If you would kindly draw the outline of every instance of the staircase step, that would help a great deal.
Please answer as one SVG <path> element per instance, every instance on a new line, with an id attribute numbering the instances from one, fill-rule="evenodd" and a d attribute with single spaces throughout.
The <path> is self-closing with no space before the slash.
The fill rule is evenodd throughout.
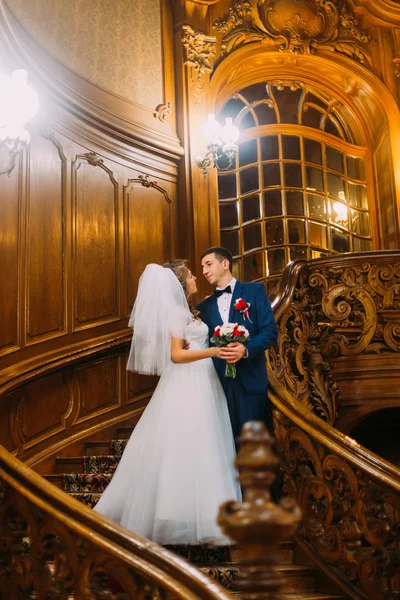
<path id="1" fill-rule="evenodd" d="M 238 571 L 237 567 L 231 566 L 226 566 L 216 565 L 214 566 L 203 567 L 197 566 L 197 567 L 202 573 L 221 584 L 225 588 L 229 590 L 235 590 L 234 581 L 237 575 Z"/>
<path id="2" fill-rule="evenodd" d="M 68 493 L 78 493 L 82 492 L 86 493 L 91 492 L 96 493 L 100 493 L 104 491 L 112 479 L 112 474 L 108 473 L 82 474 L 72 473 L 62 475 L 64 486 L 64 490 Z"/>
<path id="3" fill-rule="evenodd" d="M 113 473 L 118 465 L 121 457 L 113 455 L 101 455 L 99 456 L 83 456 L 84 473 L 88 474 L 103 473 Z"/>
<path id="4" fill-rule="evenodd" d="M 130 436 L 134 428 L 134 427 L 130 426 L 132 427 L 121 427 L 117 428 L 117 437 L 121 439 L 129 439 Z"/>
<path id="5" fill-rule="evenodd" d="M 120 460 L 120 456 L 110 455 L 104 455 L 94 456 L 86 455 L 81 457 L 58 457 L 56 460 L 56 470 L 58 474 L 71 473 L 110 473 L 114 472 Z"/>
<path id="6" fill-rule="evenodd" d="M 78 457 L 56 457 L 56 473 L 60 474 L 74 472 L 82 472 L 84 467 L 83 462 L 83 457 L 82 456 Z"/>
<path id="7" fill-rule="evenodd" d="M 124 439 L 120 438 L 122 439 L 115 439 L 110 442 L 110 455 L 121 456 L 123 453 L 128 442 L 128 439 Z"/>
<path id="8" fill-rule="evenodd" d="M 291 593 L 306 592 L 313 592 L 315 588 L 315 569 L 312 567 L 287 564 L 289 565 L 280 565 L 277 567 L 284 578 L 284 584 L 281 592 Z M 212 579 L 216 580 L 227 589 L 234 589 L 234 582 L 238 572 L 238 568 L 234 565 L 224 565 L 202 566 L 197 565 L 197 568 Z"/>
<path id="9" fill-rule="evenodd" d="M 111 455 L 121 456 L 126 446 L 128 439 L 120 438 L 122 439 L 115 439 L 107 442 L 101 441 L 93 441 L 85 443 L 86 455 L 94 456 L 98 456 Z"/>
<path id="10" fill-rule="evenodd" d="M 94 507 L 100 499 L 101 495 L 102 495 L 101 492 L 97 493 L 88 493 L 80 492 L 78 493 L 70 493 L 69 495 L 77 500 L 82 503 L 90 507 Z"/>
<path id="11" fill-rule="evenodd" d="M 276 552 L 277 562 L 280 564 L 290 564 L 294 563 L 295 545 L 293 541 L 289 540 L 280 543 Z M 236 546 L 231 546 L 231 563 L 238 563 L 239 557 L 238 550 Z"/>
<path id="12" fill-rule="evenodd" d="M 344 597 L 340 595 L 328 593 L 318 592 L 313 592 L 309 593 L 302 593 L 294 594 L 290 593 L 288 594 L 284 594 L 284 600 L 344 600 Z"/>
<path id="13" fill-rule="evenodd" d="M 282 574 L 284 578 L 284 583 L 282 591 L 287 593 L 290 592 L 296 593 L 301 592 L 313 592 L 315 589 L 315 571 L 314 567 L 308 567 L 310 566 L 287 564 L 289 565 L 279 565 L 278 569 Z"/>
<path id="14" fill-rule="evenodd" d="M 165 548 L 181 557 L 187 559 L 191 564 L 198 565 L 211 566 L 222 563 L 224 564 L 231 563 L 231 547 L 226 546 L 216 547 L 217 546 L 211 547 L 195 545 L 166 545 Z"/>
<path id="15" fill-rule="evenodd" d="M 110 441 L 99 441 L 95 441 L 85 442 L 85 454 L 93 456 L 110 454 Z"/>
<path id="16" fill-rule="evenodd" d="M 282 592 L 279 597 L 283 600 L 351 600 L 350 598 L 339 595 L 321 592 L 313 592 L 309 593 L 307 592 L 301 593 L 303 592 L 293 594 Z M 240 592 L 232 590 L 232 596 L 235 597 L 240 598 Z"/>
<path id="17" fill-rule="evenodd" d="M 48 474 L 43 476 L 45 479 L 54 485 L 58 488 L 64 490 L 64 483 L 63 476 L 59 474 Z"/>

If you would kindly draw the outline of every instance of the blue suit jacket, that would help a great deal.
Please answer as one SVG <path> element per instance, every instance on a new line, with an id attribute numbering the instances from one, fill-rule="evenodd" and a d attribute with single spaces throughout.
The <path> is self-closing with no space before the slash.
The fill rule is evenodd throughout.
<path id="1" fill-rule="evenodd" d="M 250 340 L 246 345 L 248 352 L 248 357 L 240 360 L 236 365 L 237 372 L 236 381 L 240 382 L 245 392 L 253 394 L 261 394 L 266 392 L 268 383 L 265 356 L 265 350 L 277 341 L 278 330 L 264 285 L 259 283 L 243 283 L 237 280 L 233 292 L 229 316 L 229 321 L 243 325 L 247 328 L 250 334 Z M 209 334 L 211 338 L 215 327 L 223 323 L 219 312 L 216 295 L 211 295 L 197 306 L 201 317 L 209 328 Z M 251 304 L 249 311 L 250 320 L 246 319 L 243 314 L 234 308 L 234 303 L 239 297 Z M 223 383 L 225 370 L 225 361 L 218 358 L 213 358 L 214 364 L 221 380 Z"/>

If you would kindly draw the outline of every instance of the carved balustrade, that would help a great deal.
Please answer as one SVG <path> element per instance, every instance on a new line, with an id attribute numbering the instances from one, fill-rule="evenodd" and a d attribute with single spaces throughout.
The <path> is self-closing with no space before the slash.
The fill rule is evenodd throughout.
<path id="1" fill-rule="evenodd" d="M 294 263 L 284 277 L 290 288 L 274 304 L 280 333 L 277 347 L 270 350 L 268 354 L 269 365 L 274 381 L 274 389 L 285 392 L 332 426 L 335 422 L 340 404 L 339 391 L 331 371 L 330 362 L 338 357 L 353 358 L 362 355 L 375 355 L 400 352 L 400 252 L 368 253 L 319 259 L 308 263 L 302 262 Z"/>
<path id="2" fill-rule="evenodd" d="M 378 600 L 398 599 L 400 591 L 400 529 L 399 525 L 400 497 L 400 470 L 362 447 L 357 442 L 334 428 L 341 400 L 339 390 L 329 362 L 339 359 L 350 360 L 375 354 L 378 361 L 400 351 L 400 252 L 377 252 L 327 258 L 291 264 L 284 276 L 285 289 L 273 305 L 280 332 L 277 345 L 268 352 L 270 398 L 274 406 L 274 424 L 278 451 L 284 476 L 284 491 L 297 500 L 303 512 L 303 518 L 296 537 L 314 559 L 351 597 Z"/>
<path id="3" fill-rule="evenodd" d="M 69 600 L 127 600 L 133 598 L 140 600 L 188 599 L 229 600 L 229 593 L 189 564 L 153 543 L 133 535 L 123 528 L 100 516 L 58 490 L 12 456 L 0 445 L 0 597 L 9 600 L 18 600 L 22 598 Z"/>

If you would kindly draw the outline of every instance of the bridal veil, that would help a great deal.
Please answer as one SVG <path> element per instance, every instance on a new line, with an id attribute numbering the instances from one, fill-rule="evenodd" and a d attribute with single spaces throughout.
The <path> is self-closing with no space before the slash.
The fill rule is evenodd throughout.
<path id="1" fill-rule="evenodd" d="M 149 375 L 160 375 L 170 362 L 170 336 L 184 340 L 186 327 L 193 318 L 188 305 L 183 288 L 171 269 L 155 264 L 148 264 L 141 276 L 136 299 L 128 325 L 134 328 L 132 343 L 127 366 L 128 370 Z"/>

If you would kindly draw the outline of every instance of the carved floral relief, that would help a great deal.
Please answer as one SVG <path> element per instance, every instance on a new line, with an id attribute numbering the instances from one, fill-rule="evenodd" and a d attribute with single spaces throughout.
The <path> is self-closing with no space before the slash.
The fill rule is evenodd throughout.
<path id="1" fill-rule="evenodd" d="M 273 48 L 298 54 L 306 52 L 315 53 L 322 47 L 326 50 L 343 54 L 364 65 L 370 65 L 371 59 L 367 47 L 374 42 L 369 33 L 363 30 L 346 0 L 237 0 L 226 16 L 214 22 L 214 29 L 222 35 L 222 54 L 229 53 L 239 46 L 257 41 L 265 43 Z"/>
<path id="2" fill-rule="evenodd" d="M 329 360 L 339 356 L 350 357 L 362 354 L 380 354 L 400 351 L 400 264 L 397 257 L 383 261 L 379 258 L 372 259 L 346 266 L 329 261 L 323 264 L 317 262 L 306 267 L 300 272 L 292 303 L 277 320 L 280 333 L 276 347 L 269 350 L 268 359 L 273 387 L 285 392 L 332 426 L 336 422 L 340 402 L 339 391 L 331 372 Z"/>
<path id="3" fill-rule="evenodd" d="M 306 545 L 314 550 L 339 580 L 345 581 L 353 593 L 352 597 L 369 598 L 376 600 L 395 598 L 396 594 L 391 595 L 390 590 L 395 590 L 400 564 L 398 520 L 396 516 L 400 507 L 399 495 L 394 490 L 384 486 L 341 456 L 331 452 L 329 448 L 313 439 L 282 414 L 275 410 L 274 417 L 278 452 L 284 474 L 284 489 L 301 507 L 303 518 L 297 533 Z M 355 441 L 349 438 L 349 443 L 357 445 Z"/>

